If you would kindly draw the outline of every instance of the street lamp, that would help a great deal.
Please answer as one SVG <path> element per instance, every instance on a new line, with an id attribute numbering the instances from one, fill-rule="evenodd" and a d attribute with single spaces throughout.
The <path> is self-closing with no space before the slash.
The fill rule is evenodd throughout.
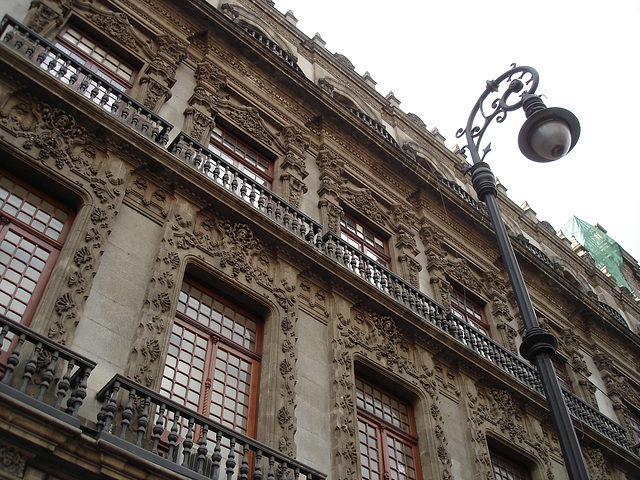
<path id="1" fill-rule="evenodd" d="M 519 146 L 525 157 L 538 162 L 549 162 L 561 158 L 575 146 L 580 133 L 580 126 L 576 117 L 569 111 L 559 108 L 547 108 L 536 93 L 539 77 L 534 68 L 512 64 L 511 69 L 494 80 L 487 81 L 487 87 L 472 109 L 465 129 L 458 130 L 456 138 L 466 134 L 467 145 L 462 150 L 469 149 L 473 162 L 470 168 L 473 186 L 480 200 L 485 202 L 496 236 L 500 253 L 506 268 L 525 327 L 525 333 L 519 353 L 536 366 L 543 386 L 553 422 L 557 432 L 566 467 L 571 480 L 588 480 L 589 476 L 579 443 L 555 373 L 552 361 L 558 346 L 558 339 L 540 326 L 497 204 L 497 191 L 495 177 L 488 164 L 483 161 L 490 149 L 490 142 L 480 155 L 480 144 L 487 127 L 495 119 L 499 124 L 506 119 L 508 112 L 523 108 L 527 118 L 519 134 Z M 499 97 L 499 87 L 503 82 L 509 86 Z M 477 115 L 482 125 L 474 126 Z M 486 100 L 493 94 L 498 96 L 492 100 Z M 486 108 L 487 101 L 491 108 Z"/>

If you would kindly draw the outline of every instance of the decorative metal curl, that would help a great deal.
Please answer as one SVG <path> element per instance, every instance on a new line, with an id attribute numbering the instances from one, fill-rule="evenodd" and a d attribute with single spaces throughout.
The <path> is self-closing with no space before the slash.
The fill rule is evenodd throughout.
<path id="1" fill-rule="evenodd" d="M 539 76 L 534 68 L 526 66 L 517 66 L 514 62 L 509 70 L 494 80 L 490 80 L 486 82 L 487 87 L 474 106 L 464 129 L 460 128 L 456 133 L 456 139 L 466 134 L 467 144 L 461 150 L 462 154 L 469 149 L 474 164 L 483 161 L 491 149 L 491 142 L 484 148 L 480 157 L 480 144 L 489 125 L 495 118 L 496 123 L 501 123 L 506 119 L 508 112 L 521 108 L 523 100 L 522 96 L 524 88 L 528 88 L 527 93 L 534 94 L 538 86 Z M 503 82 L 509 84 L 504 93 L 490 100 L 490 110 L 485 111 L 485 105 L 490 95 L 498 93 Z M 484 121 L 482 126 L 474 125 L 479 113 Z M 514 103 L 510 103 L 510 96 L 520 93 Z"/>

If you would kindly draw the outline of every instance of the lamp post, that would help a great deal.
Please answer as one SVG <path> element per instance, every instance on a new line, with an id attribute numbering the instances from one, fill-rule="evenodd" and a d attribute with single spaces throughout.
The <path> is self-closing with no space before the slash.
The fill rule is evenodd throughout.
<path id="1" fill-rule="evenodd" d="M 525 157 L 538 162 L 550 162 L 562 157 L 573 148 L 580 134 L 579 122 L 571 112 L 560 108 L 547 108 L 535 93 L 540 78 L 534 68 L 512 64 L 510 69 L 494 80 L 487 81 L 487 87 L 472 109 L 465 129 L 458 130 L 456 138 L 466 134 L 467 145 L 463 149 L 469 149 L 474 164 L 470 168 L 473 186 L 480 200 L 485 202 L 496 236 L 500 253 L 506 268 L 525 327 L 524 339 L 520 349 L 521 355 L 532 362 L 537 368 L 560 444 L 568 474 L 571 480 L 589 480 L 588 474 L 580 446 L 552 364 L 552 359 L 558 347 L 558 340 L 554 335 L 541 328 L 536 315 L 497 204 L 497 191 L 495 177 L 484 158 L 490 150 L 490 142 L 480 155 L 480 144 L 487 128 L 494 119 L 499 123 L 506 119 L 508 112 L 523 108 L 527 118 L 519 134 L 519 146 Z M 501 84 L 508 85 L 503 94 L 499 93 Z M 474 125 L 477 119 L 482 125 Z M 492 93 L 495 99 L 488 100 Z M 488 101 L 490 108 L 485 108 Z"/>

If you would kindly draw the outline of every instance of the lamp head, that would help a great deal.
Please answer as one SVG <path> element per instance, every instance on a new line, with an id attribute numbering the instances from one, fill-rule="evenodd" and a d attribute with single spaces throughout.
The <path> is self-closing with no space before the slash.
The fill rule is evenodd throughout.
<path id="1" fill-rule="evenodd" d="M 580 123 L 573 113 L 565 109 L 555 107 L 547 108 L 539 97 L 525 92 L 523 96 L 523 107 L 527 118 L 520 131 L 518 138 L 519 148 L 524 155 L 531 160 L 539 162 L 549 162 L 557 160 L 567 154 L 576 144 L 580 134 Z"/>

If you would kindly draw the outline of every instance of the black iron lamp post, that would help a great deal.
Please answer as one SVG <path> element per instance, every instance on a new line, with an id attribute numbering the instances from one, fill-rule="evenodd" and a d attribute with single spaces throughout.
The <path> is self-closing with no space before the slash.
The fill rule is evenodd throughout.
<path id="1" fill-rule="evenodd" d="M 511 69 L 492 81 L 487 81 L 487 88 L 476 103 L 470 115 L 465 129 L 458 130 L 456 138 L 466 134 L 467 147 L 474 163 L 470 168 L 473 186 L 480 200 L 485 202 L 497 238 L 499 249 L 508 274 L 525 328 L 525 334 L 520 350 L 521 355 L 536 365 L 546 396 L 552 419 L 557 432 L 567 470 L 571 480 L 589 480 L 588 474 L 580 446 L 551 361 L 558 347 L 558 340 L 554 335 L 541 328 L 537 318 L 497 204 L 497 191 L 495 177 L 488 164 L 483 161 L 490 149 L 490 143 L 483 149 L 481 157 L 479 147 L 487 128 L 494 119 L 499 123 L 506 119 L 508 112 L 523 108 L 527 118 L 519 134 L 519 146 L 525 157 L 538 162 L 549 162 L 561 158 L 575 146 L 580 133 L 579 121 L 571 112 L 560 108 L 547 108 L 536 93 L 539 77 L 534 68 L 513 65 Z M 500 97 L 500 84 L 508 86 Z M 476 121 L 484 123 L 475 126 Z M 487 100 L 492 95 L 497 98 Z M 488 102 L 491 108 L 485 109 Z"/>

